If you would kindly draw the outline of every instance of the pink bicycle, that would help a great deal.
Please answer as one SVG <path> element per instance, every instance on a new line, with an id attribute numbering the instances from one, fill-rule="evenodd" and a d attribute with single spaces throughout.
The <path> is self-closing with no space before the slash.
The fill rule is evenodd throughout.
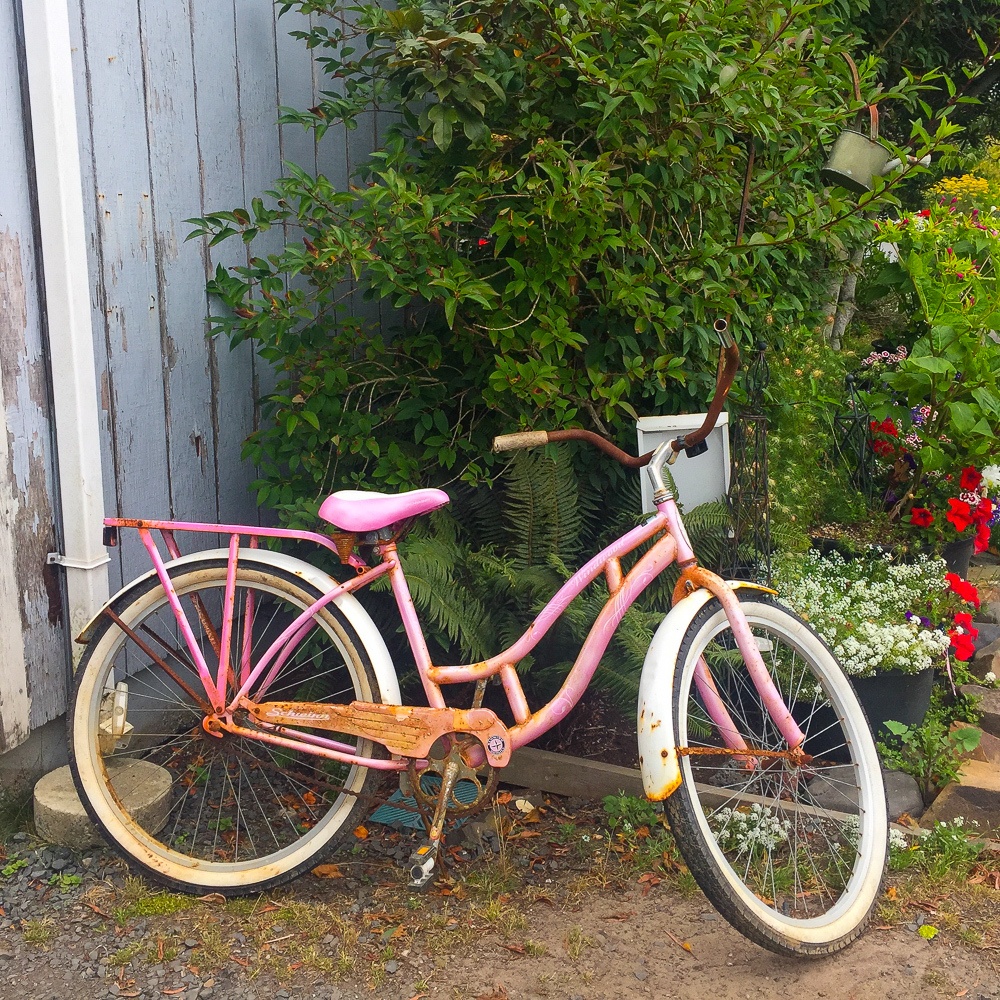
<path id="1" fill-rule="evenodd" d="M 312 868 L 370 813 L 380 778 L 391 771 L 427 812 L 430 832 L 408 862 L 411 886 L 432 878 L 447 815 L 484 806 L 511 754 L 564 718 L 584 692 L 619 622 L 635 599 L 672 562 L 682 568 L 672 607 L 655 634 L 644 663 L 638 707 L 640 765 L 646 794 L 664 803 L 679 848 L 701 888 L 724 916 L 752 940 L 782 954 L 828 954 L 848 945 L 867 925 L 879 894 L 888 854 L 887 809 L 878 758 L 862 709 L 830 650 L 805 623 L 753 582 L 728 582 L 698 565 L 662 469 L 680 450 L 697 448 L 714 424 L 734 375 L 739 353 L 720 320 L 726 360 L 704 428 L 636 459 L 597 438 L 602 448 L 631 465 L 647 465 L 657 513 L 594 556 L 563 585 L 513 646 L 480 663 L 453 666 L 433 664 L 410 597 L 397 542 L 416 517 L 449 502 L 441 490 L 422 489 L 393 496 L 362 491 L 336 492 L 321 505 L 320 516 L 339 529 L 329 534 L 245 526 L 110 518 L 105 523 L 109 545 L 122 528 L 137 529 L 154 567 L 115 596 L 79 637 L 88 645 L 77 675 L 69 752 L 75 781 L 89 815 L 111 844 L 144 873 L 180 891 L 243 894 L 265 890 Z M 561 688 L 548 705 L 531 709 L 515 669 L 578 594 L 601 579 L 609 595 Z M 428 704 L 402 706 L 396 672 L 379 629 L 353 595 L 384 575 L 391 585 Z M 357 571 L 345 584 L 300 559 L 258 546 L 268 538 L 313 542 Z M 175 537 L 179 532 L 229 535 L 229 547 L 181 555 Z M 496 439 L 496 449 L 529 447 L 590 432 L 518 433 Z M 444 686 L 475 681 L 470 707 L 448 707 Z M 482 704 L 489 680 L 501 682 L 510 712 L 498 714 Z"/>

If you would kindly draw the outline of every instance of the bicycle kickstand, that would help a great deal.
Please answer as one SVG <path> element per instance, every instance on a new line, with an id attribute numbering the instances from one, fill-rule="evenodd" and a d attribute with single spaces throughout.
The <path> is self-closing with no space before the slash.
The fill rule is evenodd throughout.
<path id="1" fill-rule="evenodd" d="M 409 888 L 423 888 L 436 876 L 437 859 L 443 835 L 447 811 L 447 804 L 451 796 L 459 774 L 459 764 L 455 761 L 448 761 L 443 770 L 441 786 L 430 829 L 427 837 L 411 855 L 409 861 L 410 880 L 408 884 Z"/>

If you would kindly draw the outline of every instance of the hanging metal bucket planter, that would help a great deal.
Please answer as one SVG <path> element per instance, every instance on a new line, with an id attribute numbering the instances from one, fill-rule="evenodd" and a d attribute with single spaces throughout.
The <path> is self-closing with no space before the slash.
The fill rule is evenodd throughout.
<path id="1" fill-rule="evenodd" d="M 877 106 L 869 104 L 866 109 L 869 120 L 868 135 L 859 127 L 845 130 L 835 141 L 828 158 L 821 170 L 821 178 L 827 185 L 838 185 L 860 195 L 872 190 L 874 178 L 885 172 L 889 162 L 890 151 L 879 141 L 879 119 Z M 860 79 L 855 62 L 847 53 L 842 53 L 851 73 L 856 100 L 861 101 Z"/>
<path id="2" fill-rule="evenodd" d="M 840 186 L 859 194 L 872 190 L 874 178 L 885 172 L 891 152 L 878 140 L 878 111 L 872 104 L 869 108 L 871 122 L 870 135 L 856 129 L 847 129 L 838 136 L 821 171 L 821 177 L 825 184 Z"/>

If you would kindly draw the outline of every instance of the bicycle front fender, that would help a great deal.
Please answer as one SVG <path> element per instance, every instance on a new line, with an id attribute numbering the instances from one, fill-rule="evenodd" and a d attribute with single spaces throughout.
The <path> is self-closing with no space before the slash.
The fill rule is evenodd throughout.
<path id="1" fill-rule="evenodd" d="M 674 679 L 682 643 L 696 615 L 714 596 L 709 590 L 702 588 L 693 592 L 674 605 L 655 633 L 645 657 L 640 682 L 638 702 L 638 751 L 644 791 L 648 799 L 658 801 L 666 800 L 680 785 L 682 781 L 676 747 L 673 698 Z M 772 589 L 747 581 L 726 581 L 734 589 L 750 589 L 774 594 Z"/>
<path id="2" fill-rule="evenodd" d="M 363 605 L 352 594 L 344 593 L 333 602 L 355 629 L 371 661 L 384 704 L 401 705 L 401 696 L 396 670 L 382 635 Z M 329 592 L 337 586 L 337 581 L 328 574 L 309 563 L 283 553 L 262 549 L 241 548 L 239 554 L 240 563 L 264 564 L 297 576 L 321 593 Z M 104 606 L 85 627 L 75 640 L 81 643 L 88 642 L 106 610 L 128 591 L 156 575 L 155 568 L 132 581 L 107 601 Z M 165 563 L 167 571 L 206 559 L 228 559 L 229 550 L 221 548 L 196 552 Z"/>

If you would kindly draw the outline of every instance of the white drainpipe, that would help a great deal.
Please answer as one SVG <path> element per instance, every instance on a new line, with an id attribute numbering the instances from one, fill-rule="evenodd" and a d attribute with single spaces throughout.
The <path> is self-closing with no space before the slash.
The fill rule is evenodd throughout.
<path id="1" fill-rule="evenodd" d="M 108 596 L 108 554 L 101 540 L 104 512 L 97 383 L 91 319 L 88 267 L 68 9 L 67 0 L 30 0 L 22 5 L 44 273 L 63 533 L 64 552 L 50 554 L 49 561 L 65 566 L 69 624 L 73 637 L 100 608 Z"/>

